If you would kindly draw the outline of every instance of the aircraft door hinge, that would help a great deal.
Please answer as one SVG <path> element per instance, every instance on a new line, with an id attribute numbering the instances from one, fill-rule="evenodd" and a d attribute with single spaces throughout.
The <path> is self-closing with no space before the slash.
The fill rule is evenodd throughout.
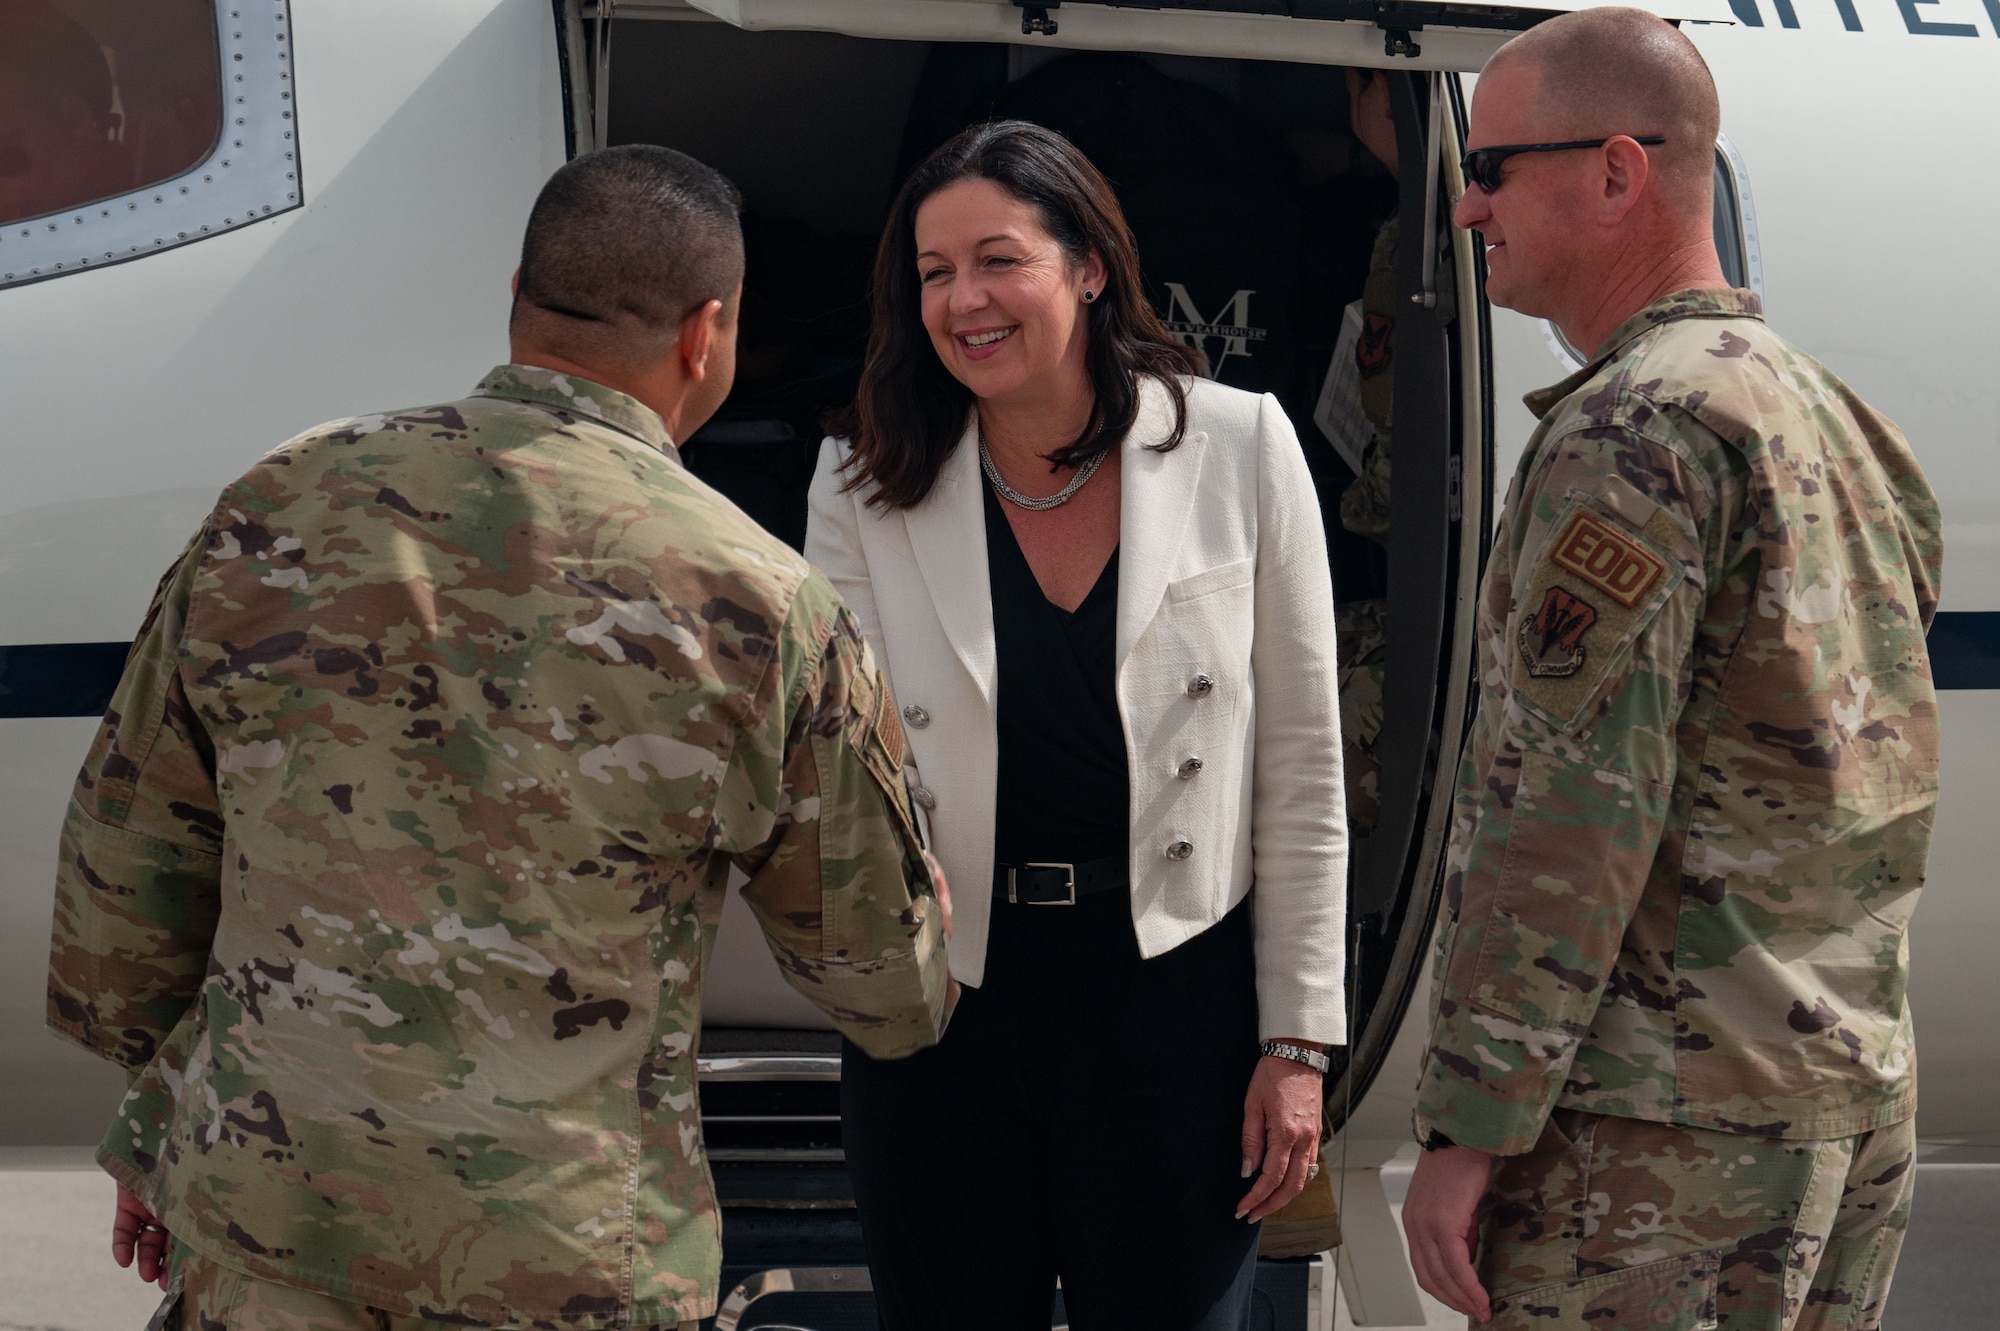
<path id="1" fill-rule="evenodd" d="M 1420 30 L 1420 25 L 1414 29 L 1410 27 L 1385 27 L 1384 47 L 1387 57 L 1403 57 L 1415 59 L 1421 55 L 1423 46 L 1415 39 L 1414 31 Z"/>
<path id="2" fill-rule="evenodd" d="M 1028 3 L 1024 0 L 1015 0 L 1016 5 L 1022 10 L 1021 30 L 1024 35 L 1054 36 L 1059 29 L 1058 20 L 1049 12 L 1060 7 L 1060 0 L 1050 0 L 1046 3 Z"/>

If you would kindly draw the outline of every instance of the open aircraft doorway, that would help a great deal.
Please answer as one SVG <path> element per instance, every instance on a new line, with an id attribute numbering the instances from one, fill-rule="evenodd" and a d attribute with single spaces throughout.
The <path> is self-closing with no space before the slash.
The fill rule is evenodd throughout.
<path id="1" fill-rule="evenodd" d="M 1392 175 L 1351 134 L 1344 68 L 1237 59 L 860 38 L 813 32 L 750 32 L 710 21 L 623 23 L 610 50 L 608 142 L 661 142 L 712 162 L 745 190 L 748 251 L 738 386 L 716 420 L 686 443 L 688 465 L 793 545 L 804 543 L 806 495 L 828 411 L 852 398 L 868 317 L 868 266 L 894 191 L 909 167 L 965 125 L 992 118 L 1024 117 L 1065 132 L 1108 174 L 1136 231 L 1149 292 L 1170 329 L 1205 352 L 1214 378 L 1277 396 L 1298 428 L 1319 487 L 1338 601 L 1385 598 L 1389 605 L 1379 817 L 1355 845 L 1355 1042 L 1329 1085 L 1335 1122 L 1367 1090 L 1410 995 L 1434 903 L 1438 769 L 1455 761 L 1471 648 L 1465 605 L 1491 515 L 1463 495 L 1485 496 L 1481 328 L 1471 247 L 1448 229 L 1449 196 L 1425 144 L 1456 139 L 1457 106 L 1430 115 L 1431 76 L 1389 72 L 1402 163 Z M 1394 216 L 1408 236 L 1431 233 L 1433 247 L 1401 246 L 1394 342 L 1395 489 L 1386 544 L 1343 527 L 1339 503 L 1356 474 L 1313 421 L 1346 306 L 1361 297 L 1379 224 Z M 733 1018 L 719 994 L 713 1021 Z"/>
<path id="2" fill-rule="evenodd" d="M 743 189 L 748 257 L 736 389 L 715 420 L 683 445 L 688 466 L 795 547 L 804 545 L 807 495 L 829 412 L 851 400 L 862 364 L 873 253 L 897 186 L 917 161 L 969 123 L 1023 117 L 1065 132 L 1111 179 L 1136 233 L 1148 293 L 1171 330 L 1203 351 L 1220 382 L 1277 396 L 1298 429 L 1319 494 L 1337 603 L 1374 605 L 1379 767 L 1351 859 L 1351 1032 L 1327 1082 L 1329 1128 L 1339 1129 L 1382 1072 L 1422 971 L 1436 903 L 1452 773 L 1470 705 L 1471 605 L 1491 517 L 1488 357 L 1479 260 L 1468 237 L 1449 226 L 1464 113 L 1455 78 L 1376 66 L 1394 111 L 1394 171 L 1372 154 L 1349 125 L 1348 67 L 1261 59 L 739 28 L 691 10 L 619 6 L 613 26 L 580 12 L 570 30 L 572 85 L 602 96 L 576 98 L 571 122 L 584 142 L 667 144 L 714 164 Z M 704 1116 L 727 1228 L 724 1287 L 772 1268 L 860 1260 L 841 1160 L 834 1037 L 758 963 L 756 935 L 731 901 L 706 1002 Z M 1393 363 L 1394 472 L 1385 531 L 1341 519 L 1360 458 L 1314 421 L 1335 354 L 1353 357 L 1353 331 L 1384 223 L 1425 242 L 1393 246 L 1393 305 L 1371 330 Z M 1317 1264 L 1267 1270 L 1259 1294 L 1281 1326 L 1317 1300 Z M 1393 1076 L 1383 1087 L 1398 1118 L 1410 1089 Z"/>

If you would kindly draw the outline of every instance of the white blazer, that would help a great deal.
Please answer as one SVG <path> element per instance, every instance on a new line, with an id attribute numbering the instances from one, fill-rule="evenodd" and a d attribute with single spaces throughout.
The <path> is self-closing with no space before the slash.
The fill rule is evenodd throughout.
<path id="1" fill-rule="evenodd" d="M 1159 382 L 1144 378 L 1137 421 L 1123 444 L 1115 687 L 1126 739 L 1131 788 L 1130 877 L 1134 923 L 1142 956 L 1154 957 L 1201 933 L 1251 894 L 1262 1035 L 1343 1043 L 1347 855 L 1331 583 L 1315 490 L 1292 427 L 1277 401 L 1199 379 L 1189 380 L 1187 435 L 1172 452 L 1149 450 L 1172 431 L 1172 400 Z M 868 488 L 841 494 L 848 441 L 826 440 L 811 490 L 806 555 L 843 595 L 886 671 L 903 714 L 917 780 L 930 808 L 932 843 L 955 899 L 950 970 L 965 985 L 981 984 L 991 905 L 997 765 L 996 654 L 986 554 L 982 479 L 971 422 L 925 501 L 906 511 L 867 507 Z M 1190 756 L 1203 762 L 1189 779 L 1176 775 Z"/>

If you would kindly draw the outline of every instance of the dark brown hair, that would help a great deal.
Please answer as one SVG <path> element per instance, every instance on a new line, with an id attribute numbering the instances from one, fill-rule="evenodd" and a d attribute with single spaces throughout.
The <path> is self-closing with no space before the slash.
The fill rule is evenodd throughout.
<path id="1" fill-rule="evenodd" d="M 941 147 L 914 170 L 895 198 L 877 253 L 873 273 L 871 332 L 856 401 L 829 419 L 828 428 L 853 440 L 846 489 L 872 484 L 871 506 L 909 509 L 924 500 L 964 431 L 972 394 L 941 362 L 922 323 L 913 225 L 920 206 L 940 189 L 964 179 L 987 179 L 1037 210 L 1042 224 L 1071 263 L 1082 263 L 1094 250 L 1107 270 L 1104 289 L 1086 309 L 1087 370 L 1096 398 L 1091 418 L 1075 441 L 1047 455 L 1053 465 L 1076 465 L 1121 443 L 1137 415 L 1141 374 L 1161 381 L 1175 403 L 1175 428 L 1156 450 L 1177 448 L 1186 431 L 1186 391 L 1180 377 L 1202 372 L 1204 356 L 1173 338 L 1144 295 L 1134 240 L 1111 186 L 1066 137 L 1031 122 L 1011 120 L 972 126 Z"/>

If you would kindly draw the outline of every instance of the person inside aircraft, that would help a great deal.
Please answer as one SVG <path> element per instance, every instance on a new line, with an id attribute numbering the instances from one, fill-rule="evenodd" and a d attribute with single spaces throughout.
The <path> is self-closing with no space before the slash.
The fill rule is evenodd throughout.
<path id="1" fill-rule="evenodd" d="M 221 128 L 221 91 L 213 0 L 149 0 L 142 5 L 93 1 L 89 12 L 99 40 L 114 49 L 123 144 L 129 161 L 130 189 L 173 177 L 201 162 L 216 141 Z"/>
<path id="2" fill-rule="evenodd" d="M 1720 107 L 1708 65 L 1684 34 L 1644 10 L 1608 7 L 1553 18 L 1499 49 L 1477 81 L 1455 224 L 1481 233 L 1492 302 L 1553 323 L 1590 358 L 1576 374 L 1526 398 L 1538 419 L 1500 517 L 1478 609 L 1479 707 L 1461 762 L 1415 1126 L 1424 1147 L 1402 1216 L 1419 1282 L 1450 1306 L 1507 1330 L 1650 1326 L 1765 1331 L 1878 1327 L 1910 1213 L 1916 1093 L 1906 930 L 1922 886 L 1938 795 L 1938 713 L 1925 634 L 1937 607 L 1943 556 L 1939 505 L 1903 435 L 1835 375 L 1767 327 L 1757 295 L 1728 285 L 1714 242 L 1712 189 Z"/>
<path id="3" fill-rule="evenodd" d="M 966 988 L 939 1048 L 893 1063 L 845 1049 L 842 1132 L 882 1318 L 895 1331 L 1045 1328 L 1058 1275 L 1072 1327 L 1236 1328 L 1246 1324 L 1260 1224 L 1316 1174 L 1325 1046 L 1343 1041 L 1345 863 L 1332 596 L 1316 496 L 1292 427 L 1276 402 L 1199 378 L 1199 355 L 1170 334 L 1143 294 L 1131 231 L 1104 176 L 1059 133 L 1007 120 L 967 129 L 918 166 L 897 195 L 877 256 L 870 349 L 856 400 L 825 447 L 812 488 L 807 554 L 848 598 L 905 704 L 916 789 L 958 898 L 953 971 Z"/>
<path id="4" fill-rule="evenodd" d="M 1379 224 L 1363 296 L 1352 308 L 1315 410 L 1315 424 L 1350 464 L 1357 476 L 1340 497 L 1339 518 L 1346 530 L 1387 547 L 1389 530 L 1394 331 L 1397 311 L 1398 215 L 1393 211 Z M 1382 726 L 1382 690 L 1387 658 L 1387 599 L 1379 595 L 1342 600 L 1337 606 L 1344 775 L 1351 832 L 1360 835 L 1373 828 L 1378 818 L 1380 765 L 1376 750 Z M 1351 129 L 1358 140 L 1394 179 L 1399 175 L 1398 142 L 1386 76 L 1377 70 L 1347 69 Z"/>
<path id="5" fill-rule="evenodd" d="M 128 186 L 129 178 L 117 132 L 113 79 L 101 45 L 83 26 L 43 0 L 7 0 L 0 4 L 0 223 L 34 217 L 110 195 Z"/>
<path id="6" fill-rule="evenodd" d="M 295 437 L 231 484 L 160 585 L 77 781 L 61 841 L 48 988 L 51 1026 L 133 1077 L 98 1157 L 120 1184 L 113 1253 L 168 1289 L 156 1326 L 338 1330 L 569 1325 L 691 1326 L 718 1310 L 721 1236 L 695 1081 L 709 943 L 733 876 L 789 982 L 872 1054 L 890 1059 L 936 1041 L 955 1001 L 945 956 L 949 901 L 925 860 L 899 765 L 902 729 L 856 622 L 823 577 L 678 464 L 676 439 L 697 430 L 730 390 L 743 262 L 736 187 L 702 162 L 665 148 L 630 144 L 576 157 L 550 177 L 529 215 L 507 333 L 512 357 L 460 400 L 336 421 Z"/>

